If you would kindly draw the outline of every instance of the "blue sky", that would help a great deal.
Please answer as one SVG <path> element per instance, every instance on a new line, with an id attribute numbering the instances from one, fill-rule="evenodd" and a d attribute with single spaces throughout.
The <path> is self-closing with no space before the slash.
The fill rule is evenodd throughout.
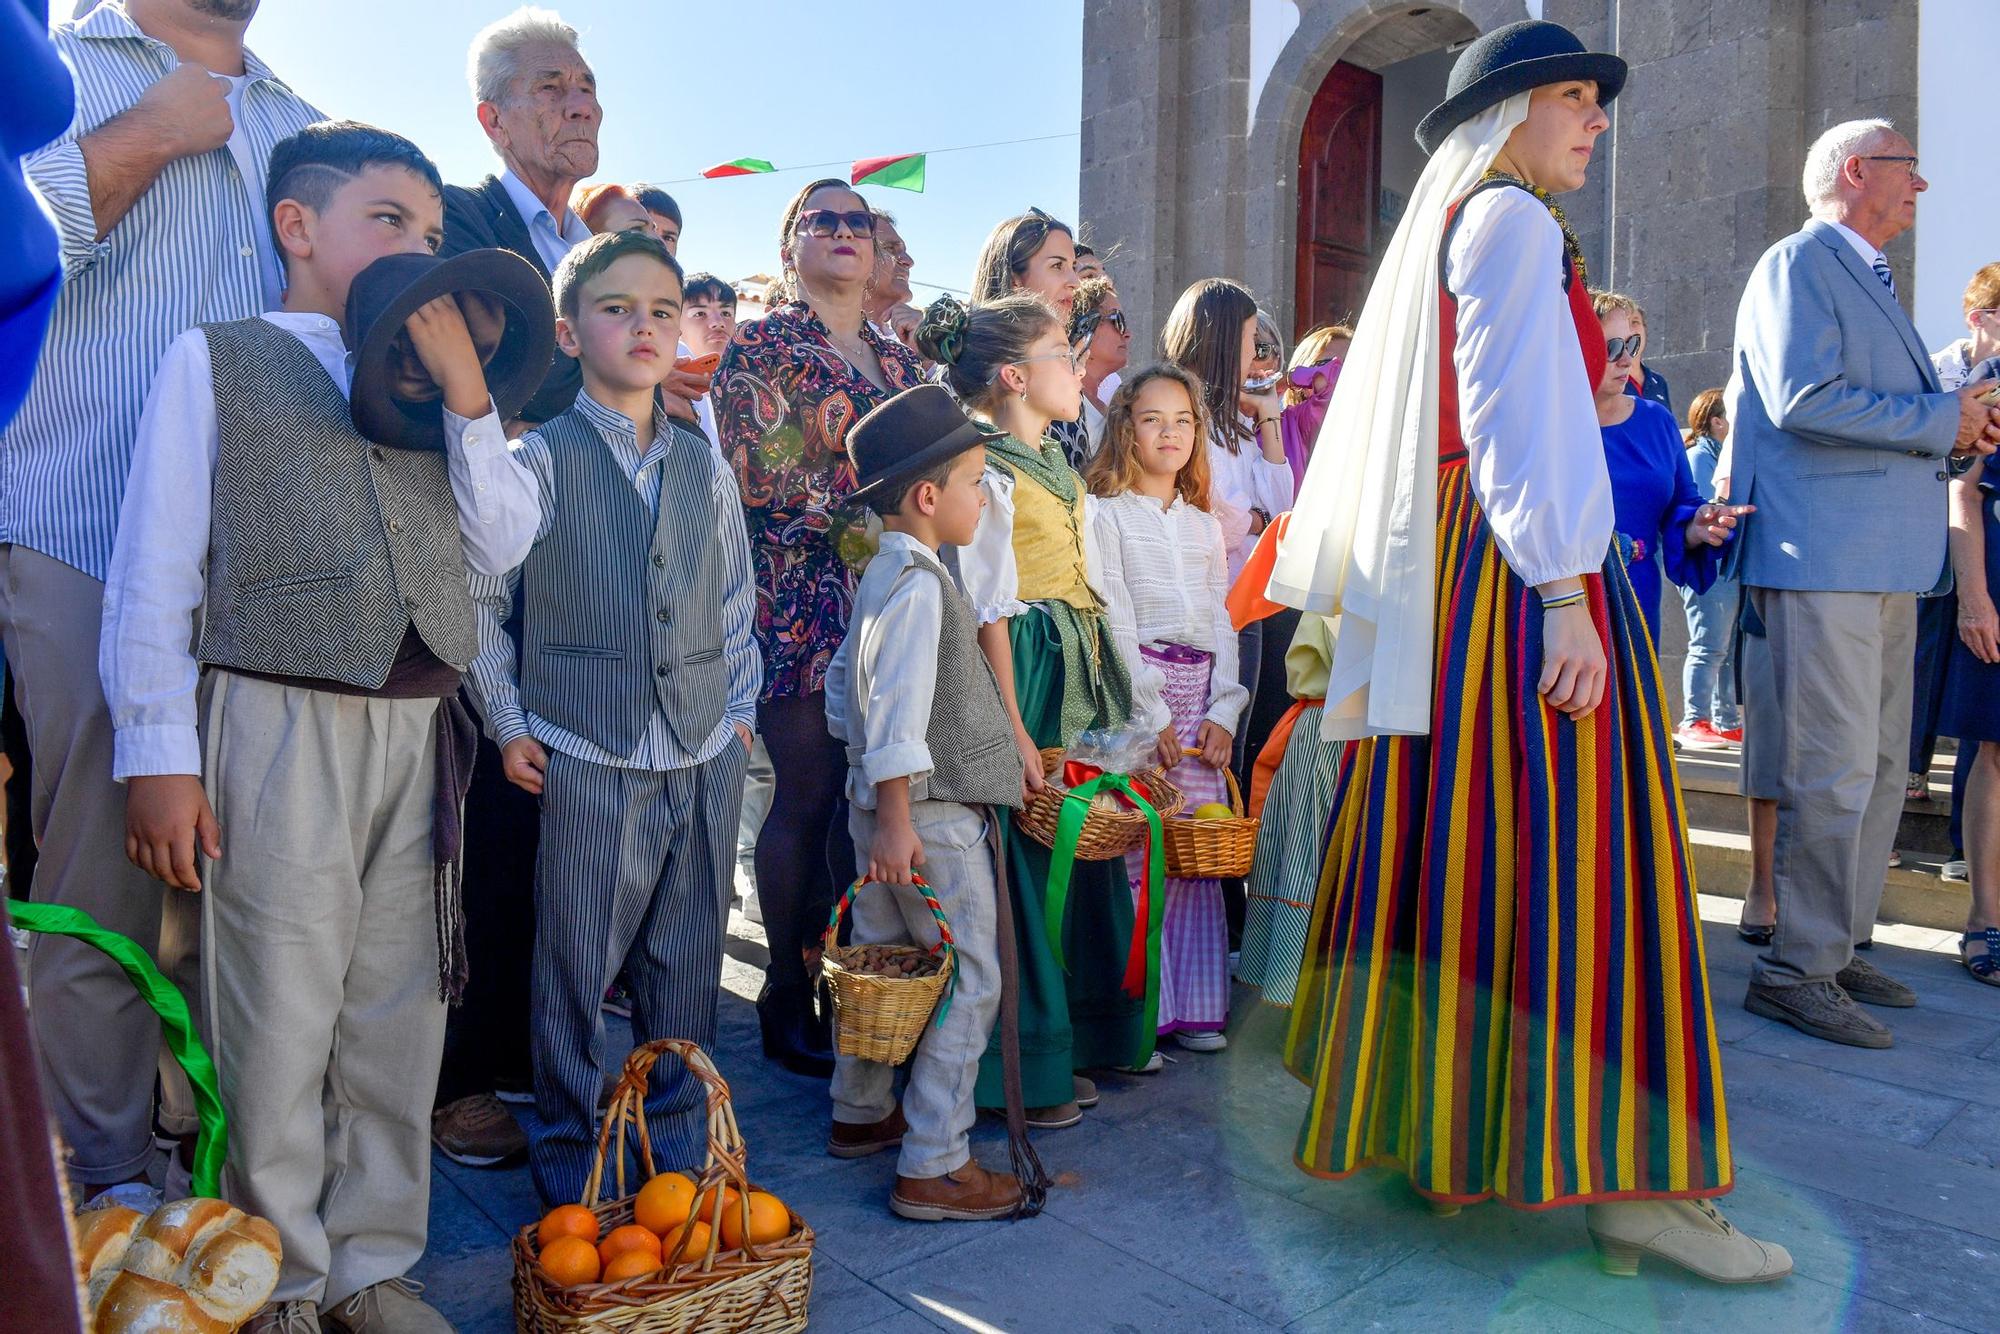
<path id="1" fill-rule="evenodd" d="M 781 167 L 1056 134 L 1075 136 L 1080 108 L 1081 0 L 1009 0 L 1003 31 L 989 6 L 960 0 L 876 0 L 848 5 L 789 0 L 730 0 L 705 5 L 638 0 L 544 0 L 579 31 L 605 106 L 599 179 L 668 181 L 739 156 L 763 157 Z M 368 120 L 411 136 L 434 157 L 448 182 L 470 183 L 498 165 L 474 117 L 464 73 L 466 47 L 477 29 L 514 7 L 508 0 L 266 0 L 249 32 L 250 45 L 293 86 L 329 114 Z M 1077 202 L 1078 140 L 1068 139 L 934 156 L 925 193 L 874 190 L 870 200 L 896 214 L 917 263 L 912 278 L 964 289 L 982 239 L 996 221 L 1035 204 L 1073 222 Z M 816 175 L 845 175 L 843 169 L 670 185 L 686 216 L 682 261 L 731 279 L 776 269 L 776 229 L 789 194 Z"/>

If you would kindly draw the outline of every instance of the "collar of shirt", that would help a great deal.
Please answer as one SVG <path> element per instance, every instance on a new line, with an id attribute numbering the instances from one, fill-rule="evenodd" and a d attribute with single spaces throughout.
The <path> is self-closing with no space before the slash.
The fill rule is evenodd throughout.
<path id="1" fill-rule="evenodd" d="M 896 550 L 919 553 L 929 557 L 934 562 L 940 562 L 939 553 L 911 534 L 885 529 L 879 535 L 878 552 Z"/>
<path id="2" fill-rule="evenodd" d="M 345 397 L 349 394 L 352 369 L 352 359 L 337 321 L 325 315 L 314 312 L 269 311 L 260 317 L 296 337 L 325 369 Z"/>
<path id="3" fill-rule="evenodd" d="M 1843 236 L 1861 259 L 1864 266 L 1872 269 L 1878 260 L 1886 261 L 1886 256 L 1858 233 L 1841 222 L 1829 220 L 1829 224 Z"/>
<path id="4" fill-rule="evenodd" d="M 499 178 L 506 192 L 537 241 L 539 251 L 542 240 L 552 240 L 561 244 L 565 251 L 589 239 L 591 233 L 574 212 L 566 207 L 560 224 L 547 207 L 509 167 Z M 560 260 L 550 261 L 551 268 Z"/>
<path id="5" fill-rule="evenodd" d="M 673 428 L 656 409 L 654 420 L 654 438 L 642 456 L 638 448 L 636 424 L 630 417 L 596 400 L 586 391 L 580 391 L 575 404 L 610 447 L 614 457 L 629 478 L 637 484 L 641 474 L 664 460 L 673 441 Z"/>
<path id="6" fill-rule="evenodd" d="M 136 40 L 147 43 L 168 54 L 171 62 L 176 65 L 181 63 L 166 44 L 145 33 L 130 16 L 121 0 L 104 0 L 78 21 L 75 31 L 79 38 L 93 40 Z M 246 47 L 243 54 L 245 76 L 248 84 L 265 80 L 278 81 L 271 69 Z"/>

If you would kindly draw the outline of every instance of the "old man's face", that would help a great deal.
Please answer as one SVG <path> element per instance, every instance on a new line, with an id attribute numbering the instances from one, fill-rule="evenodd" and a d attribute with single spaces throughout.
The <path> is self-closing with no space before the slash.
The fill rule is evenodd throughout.
<path id="1" fill-rule="evenodd" d="M 597 172 L 598 139 L 602 110 L 596 95 L 594 75 L 575 48 L 555 42 L 531 45 L 519 53 L 518 74 L 505 99 L 494 106 L 495 125 L 489 132 L 496 146 L 525 179 L 581 180 Z"/>

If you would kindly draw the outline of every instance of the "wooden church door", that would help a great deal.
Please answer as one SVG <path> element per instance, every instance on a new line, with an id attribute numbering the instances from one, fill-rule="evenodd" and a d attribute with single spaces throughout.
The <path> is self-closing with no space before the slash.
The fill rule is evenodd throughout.
<path id="1" fill-rule="evenodd" d="M 1383 79 L 1377 73 L 1341 61 L 1330 70 L 1310 105 L 1300 143 L 1294 340 L 1319 324 L 1353 321 L 1360 314 L 1376 254 Z"/>

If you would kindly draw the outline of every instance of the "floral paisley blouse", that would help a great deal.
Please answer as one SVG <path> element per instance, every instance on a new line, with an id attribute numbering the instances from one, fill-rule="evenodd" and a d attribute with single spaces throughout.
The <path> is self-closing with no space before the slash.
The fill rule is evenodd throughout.
<path id="1" fill-rule="evenodd" d="M 869 409 L 922 379 L 918 361 L 904 346 L 864 325 L 861 335 L 875 351 L 891 393 L 881 391 L 834 349 L 825 326 L 804 302 L 793 302 L 739 325 L 715 375 L 714 403 L 721 450 L 736 473 L 745 513 L 757 598 L 755 632 L 765 661 L 764 700 L 821 692 L 829 663 L 846 634 L 854 588 L 875 544 L 864 508 L 844 502 L 855 485 L 855 471 L 846 449 L 846 433 Z"/>

